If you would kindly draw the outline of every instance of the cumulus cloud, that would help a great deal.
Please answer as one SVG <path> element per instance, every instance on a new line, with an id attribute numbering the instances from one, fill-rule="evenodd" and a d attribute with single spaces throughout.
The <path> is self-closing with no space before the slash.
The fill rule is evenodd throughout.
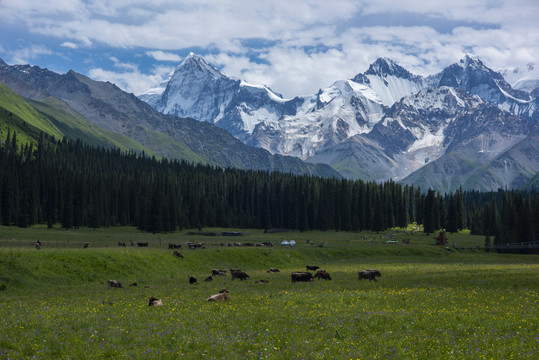
<path id="1" fill-rule="evenodd" d="M 217 0 L 194 1 L 190 0 L 54 0 L 40 3 L 30 0 L 3 0 L 0 15 L 0 30 L 10 26 L 29 38 L 39 36 L 36 42 L 25 46 L 3 44 L 2 53 L 9 52 L 14 60 L 27 62 L 48 51 L 37 42 L 43 38 L 58 39 L 61 48 L 90 53 L 106 49 L 101 60 L 112 64 L 107 68 L 105 63 L 94 66 L 89 75 L 117 82 L 119 86 L 136 93 L 143 84 L 162 79 L 151 71 L 145 75 L 132 61 L 122 62 L 109 56 L 116 50 L 132 53 L 134 58 L 142 53 L 148 58 L 161 62 L 178 62 L 191 49 L 200 49 L 206 57 L 226 74 L 269 86 L 286 96 L 312 93 L 336 80 L 352 77 L 363 71 L 380 56 L 390 57 L 412 72 L 423 75 L 432 74 L 460 58 L 467 52 L 476 53 L 490 68 L 499 69 L 536 63 L 539 56 L 539 27 L 536 19 L 539 9 L 537 0 L 512 1 L 508 0 L 454 0 L 450 3 L 437 1 L 411 0 L 308 0 L 304 1 L 274 0 L 263 1 L 239 0 L 228 2 Z"/>

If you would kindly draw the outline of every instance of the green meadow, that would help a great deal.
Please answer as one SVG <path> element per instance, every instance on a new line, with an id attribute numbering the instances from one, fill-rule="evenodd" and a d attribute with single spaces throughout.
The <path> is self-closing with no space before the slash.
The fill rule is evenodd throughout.
<path id="1" fill-rule="evenodd" d="M 240 230 L 244 235 L 235 237 L 188 235 L 186 231 L 169 234 L 147 234 L 128 228 L 62 230 L 36 226 L 26 229 L 0 226 L 0 359 L 375 359 L 539 359 L 539 255 L 496 254 L 482 250 L 484 239 L 464 233 L 449 234 L 449 247 L 434 246 L 434 236 L 412 229 L 396 229 L 382 233 L 307 232 L 266 234 L 258 230 Z M 291 284 L 290 272 L 305 269 L 305 265 L 317 265 L 329 272 L 333 279 Z M 250 276 L 246 281 L 232 280 L 230 275 L 204 281 L 213 268 L 226 269 L 239 267 Z M 205 243 L 206 249 L 189 250 L 182 246 L 183 260 L 174 256 L 167 243 L 184 244 L 188 241 Z M 358 280 L 357 270 L 378 269 L 382 274 L 378 281 Z M 218 303 L 206 302 L 206 298 L 222 289 L 229 289 L 230 301 Z M 241 242 L 272 242 L 273 247 L 224 247 L 219 244 Z M 148 307 L 148 300 L 152 295 L 163 300 L 163 307 Z M 109 288 L 108 279 L 120 280 L 124 288 Z M 149 242 L 149 248 L 130 247 L 130 242 Z M 296 240 L 294 247 L 279 246 L 281 240 Z M 37 252 L 32 245 L 39 239 L 44 247 Z M 197 277 L 198 285 L 189 285 L 189 275 Z M 276 273 L 267 273 L 269 267 L 281 269 Z M 220 232 L 224 229 L 203 229 L 207 232 Z M 118 241 L 127 243 L 128 247 L 117 247 Z"/>

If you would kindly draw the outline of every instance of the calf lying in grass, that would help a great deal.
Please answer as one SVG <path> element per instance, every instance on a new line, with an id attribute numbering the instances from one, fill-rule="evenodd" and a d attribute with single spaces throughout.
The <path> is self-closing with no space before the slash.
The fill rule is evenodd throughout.
<path id="1" fill-rule="evenodd" d="M 213 301 L 215 302 L 220 301 L 229 301 L 228 290 L 221 290 L 219 294 L 216 294 L 211 296 L 206 299 L 206 301 L 210 302 Z"/>
<path id="2" fill-rule="evenodd" d="M 162 300 L 154 297 L 153 296 L 149 298 L 149 306 L 163 306 Z"/>

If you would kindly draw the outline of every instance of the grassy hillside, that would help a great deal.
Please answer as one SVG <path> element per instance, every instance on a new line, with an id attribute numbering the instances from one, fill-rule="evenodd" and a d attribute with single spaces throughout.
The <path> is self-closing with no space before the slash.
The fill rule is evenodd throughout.
<path id="1" fill-rule="evenodd" d="M 49 119 L 41 114 L 34 108 L 27 103 L 24 99 L 16 94 L 2 83 L 0 83 L 0 130 L 2 133 L 2 140 L 6 137 L 8 128 L 17 132 L 19 143 L 23 143 L 35 141 L 40 132 L 44 132 L 57 138 L 62 138 L 63 134 L 61 130 L 57 128 L 53 122 Z"/>
<path id="2" fill-rule="evenodd" d="M 155 155 L 149 148 L 145 147 L 127 136 L 105 130 L 100 128 L 95 125 L 90 123 L 81 115 L 62 101 L 53 97 L 49 97 L 40 101 L 28 100 L 29 104 L 45 116 L 49 118 L 54 125 L 69 139 L 79 139 L 90 145 L 105 147 L 115 147 L 125 151 L 131 151 L 139 153 L 143 151 L 150 156 Z"/>
<path id="3" fill-rule="evenodd" d="M 144 151 L 147 156 L 162 157 L 156 152 L 125 135 L 105 130 L 87 121 L 84 117 L 62 101 L 52 96 L 39 101 L 23 98 L 14 93 L 11 89 L 0 83 L 0 138 L 5 139 L 8 129 L 17 133 L 18 144 L 36 143 L 41 132 L 51 135 L 58 139 L 65 137 L 72 140 L 79 139 L 87 144 L 106 148 L 113 147 L 126 151 L 140 153 Z M 193 152 L 183 143 L 174 141 L 165 135 L 139 127 L 136 132 L 143 133 L 153 149 L 159 149 L 159 154 L 163 154 L 174 159 L 178 157 L 196 163 L 208 163 L 201 156 Z"/>

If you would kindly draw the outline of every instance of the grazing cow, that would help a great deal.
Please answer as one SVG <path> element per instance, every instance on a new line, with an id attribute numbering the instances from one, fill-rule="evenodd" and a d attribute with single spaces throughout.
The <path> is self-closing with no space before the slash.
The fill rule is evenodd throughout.
<path id="1" fill-rule="evenodd" d="M 153 296 L 149 298 L 149 306 L 163 306 L 162 300 L 154 297 Z"/>
<path id="2" fill-rule="evenodd" d="M 227 271 L 225 268 L 224 270 L 218 269 L 212 269 L 212 276 L 226 276 L 227 272 Z"/>
<path id="3" fill-rule="evenodd" d="M 243 281 L 243 280 L 247 280 L 245 279 L 249 278 L 249 275 L 242 271 L 234 271 L 236 272 L 231 272 L 232 279 L 233 281 L 236 277 L 237 278 Z"/>
<path id="4" fill-rule="evenodd" d="M 309 272 L 299 271 L 291 273 L 291 277 L 292 283 L 297 282 L 310 282 L 314 280 L 313 275 Z"/>
<path id="5" fill-rule="evenodd" d="M 332 280 L 330 274 L 325 270 L 319 270 L 314 276 L 314 278 L 319 279 Z"/>
<path id="6" fill-rule="evenodd" d="M 280 270 L 276 268 L 269 268 L 271 269 L 267 270 L 267 273 L 278 272 L 280 272 Z"/>
<path id="7" fill-rule="evenodd" d="M 358 276 L 359 274 L 358 280 L 366 279 L 377 281 L 376 276 L 381 277 L 381 275 L 380 271 L 372 269 L 365 269 L 367 270 L 362 270 L 358 271 Z"/>
<path id="8" fill-rule="evenodd" d="M 118 246 L 121 247 L 126 247 L 126 246 L 125 242 L 118 242 Z"/>
<path id="9" fill-rule="evenodd" d="M 229 269 L 231 274 L 235 272 L 240 272 L 242 271 L 238 268 L 231 268 Z"/>
<path id="10" fill-rule="evenodd" d="M 133 241 L 131 241 L 130 244 L 131 247 L 134 247 L 135 245 Z"/>
<path id="11" fill-rule="evenodd" d="M 201 243 L 186 242 L 186 245 L 189 249 L 194 250 L 198 248 L 204 249 L 205 247 L 204 243 L 200 242 Z"/>
<path id="12" fill-rule="evenodd" d="M 134 287 L 138 286 L 138 283 L 135 282 L 129 285 L 130 287 Z"/>
<path id="13" fill-rule="evenodd" d="M 137 246 L 140 247 L 148 247 L 149 243 L 147 242 L 141 243 L 143 242 L 137 242 Z"/>
<path id="14" fill-rule="evenodd" d="M 179 259 L 183 259 L 183 255 L 179 252 L 180 251 L 174 250 L 173 255 L 179 258 Z"/>
<path id="15" fill-rule="evenodd" d="M 122 284 L 119 281 L 115 280 L 108 280 L 108 285 L 112 288 L 123 288 Z"/>
<path id="16" fill-rule="evenodd" d="M 197 284 L 197 279 L 195 277 L 191 276 L 189 276 L 189 283 L 192 284 Z"/>
<path id="17" fill-rule="evenodd" d="M 253 283 L 257 284 L 264 283 L 269 283 L 269 280 L 261 279 L 259 280 L 257 280 Z"/>
<path id="18" fill-rule="evenodd" d="M 306 267 L 307 271 L 315 271 L 319 269 L 319 266 L 311 266 L 307 265 Z"/>
<path id="19" fill-rule="evenodd" d="M 204 281 L 209 282 L 209 281 L 213 281 L 213 277 L 212 276 L 208 276 L 208 277 L 204 279 Z"/>
<path id="20" fill-rule="evenodd" d="M 179 249 L 183 246 L 181 244 L 177 244 L 169 243 L 168 246 L 169 249 Z"/>
<path id="21" fill-rule="evenodd" d="M 211 296 L 206 299 L 206 301 L 211 302 L 211 301 L 215 302 L 222 301 L 229 301 L 228 290 L 221 290 L 219 294 L 216 294 Z"/>
<path id="22" fill-rule="evenodd" d="M 87 248 L 91 245 L 90 244 L 89 242 L 85 242 L 83 245 L 83 248 Z"/>

